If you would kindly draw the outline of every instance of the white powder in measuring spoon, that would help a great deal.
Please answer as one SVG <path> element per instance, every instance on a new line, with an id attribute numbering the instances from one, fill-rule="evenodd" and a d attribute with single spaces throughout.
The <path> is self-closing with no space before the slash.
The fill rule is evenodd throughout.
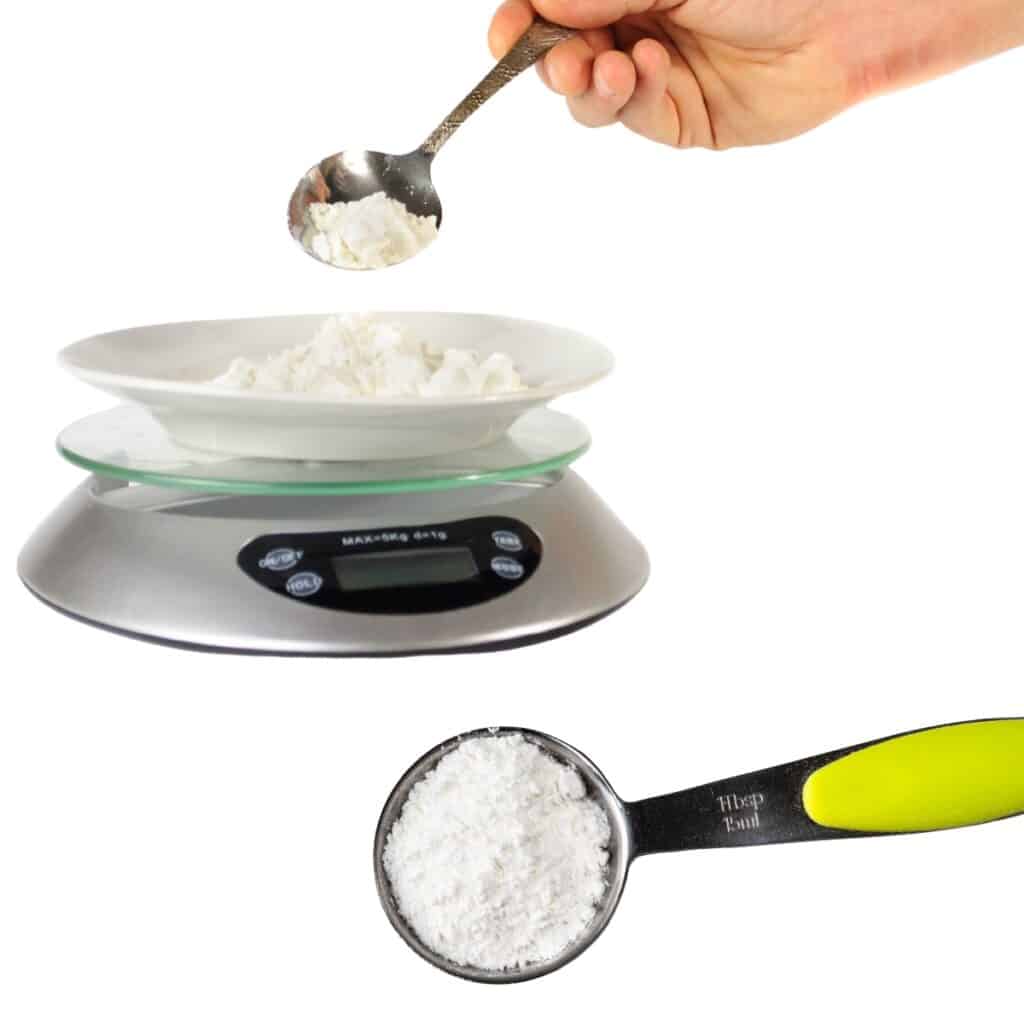
<path id="1" fill-rule="evenodd" d="M 304 210 L 301 242 L 304 248 L 322 261 L 341 268 L 359 270 L 379 269 L 403 262 L 417 254 L 438 237 L 437 217 L 423 217 L 413 214 L 399 201 L 389 197 L 382 191 L 360 200 L 348 203 L 312 203 Z"/>
<path id="2" fill-rule="evenodd" d="M 586 933 L 606 892 L 611 830 L 605 810 L 588 795 L 581 775 L 518 734 L 467 739 L 438 762 L 437 766 L 413 787 L 386 841 L 382 862 L 402 917 L 426 946 L 455 964 L 497 971 L 551 961 Z"/>
<path id="3" fill-rule="evenodd" d="M 523 390 L 523 383 L 511 358 L 498 352 L 483 356 L 471 350 L 444 348 L 421 340 L 399 325 L 366 315 L 344 315 L 327 318 L 309 343 L 289 348 L 258 361 L 236 358 L 225 373 L 211 383 L 241 391 L 306 393 L 342 399 L 353 397 L 452 397 L 493 395 Z"/>

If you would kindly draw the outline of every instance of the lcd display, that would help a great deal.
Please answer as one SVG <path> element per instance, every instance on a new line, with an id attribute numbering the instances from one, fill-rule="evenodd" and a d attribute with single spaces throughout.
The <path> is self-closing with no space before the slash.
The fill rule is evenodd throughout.
<path id="1" fill-rule="evenodd" d="M 479 576 L 479 571 L 471 549 L 464 547 L 450 547 L 357 554 L 332 559 L 332 567 L 339 586 L 343 591 L 362 591 L 447 584 L 469 581 Z"/>

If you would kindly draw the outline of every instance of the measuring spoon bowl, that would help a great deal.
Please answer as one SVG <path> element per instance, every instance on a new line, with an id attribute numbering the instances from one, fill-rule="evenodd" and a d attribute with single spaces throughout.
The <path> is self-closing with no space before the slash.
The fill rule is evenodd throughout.
<path id="1" fill-rule="evenodd" d="M 581 752 L 550 735 L 523 728 L 483 729 L 448 740 L 425 755 L 404 775 L 388 799 L 376 828 L 374 860 L 378 894 L 389 920 L 408 945 L 424 959 L 448 973 L 474 981 L 500 983 L 526 981 L 558 970 L 586 950 L 606 928 L 621 899 L 631 864 L 639 857 L 657 853 L 921 833 L 988 823 L 1024 814 L 1024 718 L 1009 718 L 959 723 L 911 732 L 834 751 L 671 794 L 630 803 L 621 800 L 597 766 Z M 604 809 L 611 826 L 606 892 L 588 928 L 573 944 L 552 960 L 500 971 L 457 965 L 436 954 L 420 940 L 402 917 L 383 866 L 384 846 L 413 786 L 466 739 L 518 734 L 578 771 L 590 796 Z"/>
<path id="2" fill-rule="evenodd" d="M 624 888 L 633 848 L 627 809 L 596 765 L 580 751 L 547 734 L 523 728 L 502 727 L 477 730 L 460 735 L 440 744 L 421 757 L 401 778 L 386 801 L 376 829 L 374 848 L 374 866 L 378 895 L 387 917 L 400 936 L 414 952 L 437 968 L 464 979 L 486 983 L 505 983 L 526 981 L 552 972 L 565 965 L 585 951 L 599 936 L 612 918 Z M 554 959 L 499 971 L 457 964 L 436 953 L 419 938 L 402 916 L 384 867 L 384 853 L 387 840 L 414 786 L 430 773 L 444 757 L 468 740 L 505 736 L 520 735 L 559 761 L 576 769 L 583 780 L 589 797 L 597 801 L 607 815 L 612 834 L 607 871 L 608 887 L 590 925 L 580 938 Z"/>

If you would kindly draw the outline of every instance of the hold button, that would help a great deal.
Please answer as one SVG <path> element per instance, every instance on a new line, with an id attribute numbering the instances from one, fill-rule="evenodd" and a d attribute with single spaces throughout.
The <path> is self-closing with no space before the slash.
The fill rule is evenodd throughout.
<path id="1" fill-rule="evenodd" d="M 319 574 L 312 572 L 302 572 L 292 576 L 287 580 L 286 589 L 291 596 L 298 598 L 310 598 L 319 592 L 323 585 L 323 579 Z"/>

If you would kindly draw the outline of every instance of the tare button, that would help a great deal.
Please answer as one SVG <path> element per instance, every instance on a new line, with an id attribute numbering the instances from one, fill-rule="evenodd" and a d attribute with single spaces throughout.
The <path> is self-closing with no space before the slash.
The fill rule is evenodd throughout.
<path id="1" fill-rule="evenodd" d="M 312 572 L 303 572 L 294 575 L 287 580 L 286 589 L 289 595 L 298 598 L 310 598 L 319 592 L 323 585 L 323 579 L 319 574 Z"/>
<path id="2" fill-rule="evenodd" d="M 518 553 L 524 551 L 524 545 L 522 540 L 516 533 L 506 530 L 495 531 L 492 535 L 492 539 L 496 547 L 503 551 L 513 553 Z"/>
<path id="3" fill-rule="evenodd" d="M 517 581 L 522 579 L 525 574 L 525 567 L 520 562 L 515 559 L 507 557 L 498 557 L 491 560 L 491 568 L 494 573 L 503 579 L 511 581 Z"/>

